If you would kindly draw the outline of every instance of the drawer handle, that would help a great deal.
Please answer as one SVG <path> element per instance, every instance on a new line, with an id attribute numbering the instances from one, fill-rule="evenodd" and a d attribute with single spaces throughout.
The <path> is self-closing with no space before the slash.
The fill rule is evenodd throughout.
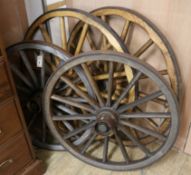
<path id="1" fill-rule="evenodd" d="M 13 163 L 13 159 L 9 159 L 1 163 L 0 164 L 0 168 L 3 168 L 5 166 Z"/>

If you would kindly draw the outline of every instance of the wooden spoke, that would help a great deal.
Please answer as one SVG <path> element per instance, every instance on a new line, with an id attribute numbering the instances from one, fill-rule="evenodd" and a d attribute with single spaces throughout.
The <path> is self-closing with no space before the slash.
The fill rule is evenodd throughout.
<path id="1" fill-rule="evenodd" d="M 56 70 L 56 66 L 53 64 L 52 64 L 51 60 L 45 59 L 45 65 L 49 70 L 49 72 L 55 71 Z M 37 59 L 37 54 L 35 54 L 36 56 Z"/>
<path id="2" fill-rule="evenodd" d="M 170 118 L 170 114 L 171 116 L 170 112 L 164 112 L 166 113 L 162 112 L 142 112 L 138 113 L 132 113 L 122 114 L 120 115 L 120 119 L 124 119 L 135 118 Z"/>
<path id="3" fill-rule="evenodd" d="M 33 85 L 23 74 L 15 65 L 11 64 L 11 69 L 17 77 L 19 77 L 22 82 L 30 88 L 32 89 L 35 87 Z"/>
<path id="4" fill-rule="evenodd" d="M 85 145 L 81 151 L 82 155 L 83 154 L 87 151 L 85 150 L 89 150 L 88 149 L 95 139 L 97 135 L 97 134 L 95 131 L 94 134 L 92 136 Z"/>
<path id="5" fill-rule="evenodd" d="M 117 109 L 117 108 L 119 105 L 122 99 L 126 97 L 124 96 L 128 96 L 127 95 L 130 90 L 135 84 L 139 79 L 142 73 L 140 72 L 138 72 L 133 78 L 123 92 L 118 99 L 117 99 L 112 107 L 113 109 Z"/>
<path id="6" fill-rule="evenodd" d="M 38 81 L 34 71 L 32 68 L 32 67 L 27 57 L 25 52 L 22 50 L 20 50 L 19 53 L 24 64 L 32 79 L 36 86 L 38 87 Z"/>
<path id="7" fill-rule="evenodd" d="M 146 50 L 152 46 L 153 42 L 150 38 L 146 43 L 137 50 L 133 55 L 136 57 L 138 57 L 142 55 Z"/>
<path id="8" fill-rule="evenodd" d="M 137 139 L 132 135 L 130 134 L 128 130 L 124 127 L 120 125 L 119 128 L 133 143 L 137 146 L 145 153 L 147 157 L 150 157 L 152 155 L 148 149 Z"/>
<path id="9" fill-rule="evenodd" d="M 105 106 L 104 105 L 104 102 L 101 96 L 101 94 L 97 85 L 97 84 L 93 78 L 86 64 L 82 64 L 83 69 L 86 75 L 88 80 L 91 85 L 94 92 L 98 100 L 101 107 Z"/>
<path id="10" fill-rule="evenodd" d="M 168 70 L 166 69 L 161 70 L 157 71 L 161 74 L 159 75 L 168 75 Z"/>
<path id="11" fill-rule="evenodd" d="M 65 121 L 63 122 L 65 127 L 70 131 L 73 131 L 74 129 L 74 128 L 69 122 Z M 78 137 L 77 135 L 76 137 Z"/>
<path id="12" fill-rule="evenodd" d="M 52 100 L 60 102 L 66 104 L 79 108 L 85 110 L 89 112 L 94 113 L 94 110 L 88 105 L 83 104 L 75 102 L 76 101 L 69 100 L 64 98 L 64 97 L 57 95 L 56 96 L 55 94 L 51 96 L 51 98 Z"/>
<path id="13" fill-rule="evenodd" d="M 95 121 L 91 121 L 93 122 L 88 122 L 90 123 L 86 124 L 85 125 L 70 132 L 64 135 L 64 140 L 67 139 L 71 138 L 71 137 L 75 136 L 80 133 L 84 131 L 93 127 L 96 123 Z"/>
<path id="14" fill-rule="evenodd" d="M 129 30 L 130 22 L 127 20 L 126 20 L 123 27 L 121 34 L 121 38 L 124 42 L 126 38 Z"/>
<path id="15" fill-rule="evenodd" d="M 97 103 L 96 103 L 94 99 L 90 98 L 87 94 L 80 90 L 71 80 L 64 76 L 62 76 L 61 79 L 63 81 L 75 91 L 76 93 L 77 94 L 81 97 L 83 98 L 91 105 L 96 109 L 98 109 Z"/>
<path id="16" fill-rule="evenodd" d="M 46 134 L 47 130 L 45 121 L 43 119 L 42 124 L 42 142 L 44 142 L 45 144 L 46 140 Z"/>
<path id="17" fill-rule="evenodd" d="M 134 30 L 134 24 L 131 22 L 129 22 L 128 27 L 128 31 L 126 37 L 124 38 L 124 42 L 126 46 L 129 46 L 131 42 Z"/>
<path id="18" fill-rule="evenodd" d="M 132 135 L 138 139 L 140 139 L 140 137 L 139 133 L 136 129 L 132 128 L 129 128 L 131 133 L 132 133 Z"/>
<path id="19" fill-rule="evenodd" d="M 64 97 L 67 99 L 74 101 L 83 103 L 87 103 L 87 101 L 85 99 L 76 97 Z"/>
<path id="20" fill-rule="evenodd" d="M 97 118 L 93 115 L 86 114 L 85 116 L 85 114 L 81 115 L 82 114 L 78 114 L 76 115 L 64 115 L 54 116 L 52 117 L 53 121 L 60 121 L 69 120 L 67 121 L 72 120 L 88 120 L 86 119 L 90 120 L 94 120 Z"/>
<path id="21" fill-rule="evenodd" d="M 57 108 L 62 111 L 69 114 L 73 115 L 77 114 L 77 112 L 71 109 L 66 107 L 67 106 L 60 105 L 56 105 L 56 109 Z"/>
<path id="22" fill-rule="evenodd" d="M 102 44 L 101 48 L 102 50 L 106 50 L 107 45 L 108 45 L 107 39 L 103 34 L 102 37 Z M 101 16 L 101 19 L 106 23 L 107 23 L 106 18 L 106 16 Z"/>
<path id="23" fill-rule="evenodd" d="M 152 101 L 161 105 L 166 106 L 167 104 L 167 100 L 165 99 L 160 98 L 156 98 L 152 100 Z M 142 97 L 144 97 L 148 95 L 147 93 L 143 92 L 139 92 L 139 96 Z"/>
<path id="24" fill-rule="evenodd" d="M 166 139 L 166 137 L 159 133 L 157 133 L 157 132 L 141 126 L 139 126 L 127 121 L 120 121 L 121 124 L 127 126 L 131 128 L 133 128 L 141 132 L 154 137 L 160 139 L 158 140 L 165 141 Z"/>
<path id="25" fill-rule="evenodd" d="M 118 134 L 117 130 L 115 129 L 113 129 L 113 132 L 118 145 L 120 149 L 124 159 L 128 164 L 130 161 L 128 154 L 122 141 L 119 135 Z"/>
<path id="26" fill-rule="evenodd" d="M 39 27 L 42 34 L 43 38 L 46 42 L 51 43 L 51 39 L 50 35 L 49 35 L 47 30 L 45 26 L 43 24 L 39 24 Z"/>
<path id="27" fill-rule="evenodd" d="M 45 72 L 44 59 L 44 55 L 41 51 L 40 55 L 42 56 L 42 60 L 41 73 L 41 88 L 44 88 L 45 84 L 45 80 L 46 82 L 45 77 Z"/>
<path id="28" fill-rule="evenodd" d="M 108 154 L 109 142 L 109 136 L 105 136 L 104 140 L 103 153 L 103 157 L 102 162 L 107 162 L 108 158 Z"/>
<path id="29" fill-rule="evenodd" d="M 94 78 L 96 80 L 104 80 L 109 78 L 109 74 L 107 73 L 105 74 L 95 75 Z M 118 78 L 127 76 L 126 75 L 126 73 L 124 72 L 114 72 L 113 74 L 113 78 Z"/>
<path id="30" fill-rule="evenodd" d="M 79 54 L 80 53 L 83 46 L 83 44 L 85 40 L 86 35 L 88 31 L 88 24 L 84 24 L 80 37 L 75 51 L 75 55 Z"/>
<path id="31" fill-rule="evenodd" d="M 69 84 L 64 84 L 66 85 L 63 85 L 57 89 L 56 90 L 55 92 L 59 92 L 63 91 L 71 86 L 67 85 Z M 78 76 L 74 81 L 73 79 L 73 84 L 79 83 L 81 80 Z M 63 80 L 62 79 L 62 81 L 63 81 Z"/>
<path id="32" fill-rule="evenodd" d="M 34 114 L 31 118 L 31 119 L 28 123 L 27 125 L 28 129 L 29 130 L 30 130 L 33 124 L 36 120 L 38 116 L 39 113 Z"/>
<path id="33" fill-rule="evenodd" d="M 145 103 L 154 99 L 164 94 L 160 91 L 156 91 L 158 92 L 155 92 L 139 99 L 134 101 L 135 102 L 130 103 L 126 105 L 121 106 L 118 110 L 119 113 L 125 112 L 126 110 L 131 109 L 141 104 Z"/>
<path id="34" fill-rule="evenodd" d="M 116 85 L 116 89 L 120 94 L 121 90 L 125 89 L 120 85 L 122 84 L 120 84 L 115 81 Z M 127 81 L 126 80 L 126 82 L 127 82 Z"/>
<path id="35" fill-rule="evenodd" d="M 116 79 L 115 81 L 118 86 L 119 83 L 119 85 L 124 83 L 128 81 L 127 80 L 126 78 L 121 78 L 123 79 Z"/>
<path id="36" fill-rule="evenodd" d="M 23 86 L 17 85 L 16 86 L 17 90 L 18 90 L 22 93 L 24 93 L 30 95 L 31 93 L 31 91 L 27 88 Z"/>
<path id="37" fill-rule="evenodd" d="M 65 19 L 66 18 L 62 17 L 61 16 L 60 21 L 61 35 L 62 47 L 66 52 L 67 50 L 67 39 L 66 32 Z"/>
<path id="38" fill-rule="evenodd" d="M 158 71 L 160 75 L 164 75 L 162 76 L 168 75 L 168 73 L 166 69 L 162 70 L 160 70 Z M 140 79 L 144 79 L 149 78 L 147 76 L 143 75 L 142 75 Z"/>
<path id="39" fill-rule="evenodd" d="M 104 72 L 108 72 L 108 66 L 107 62 L 105 62 L 103 63 L 104 69 L 103 67 Z"/>
<path id="40" fill-rule="evenodd" d="M 58 124 L 63 123 L 65 127 L 70 131 L 73 131 L 74 130 L 74 127 L 68 121 L 63 121 L 58 123 Z M 62 111 L 62 109 L 60 109 L 60 111 L 56 109 L 55 113 L 56 112 L 56 115 L 58 115 L 59 116 L 63 114 L 60 111 Z M 59 125 L 58 126 L 60 128 Z M 61 105 L 60 105 L 61 106 Z M 59 109 L 59 108 L 58 109 Z M 62 129 L 62 128 L 61 128 Z M 76 137 L 77 137 L 77 136 Z"/>
<path id="41" fill-rule="evenodd" d="M 153 127 L 151 128 L 157 131 L 159 126 L 159 124 L 156 124 L 158 123 L 151 118 L 144 118 L 144 119 L 147 123 L 148 125 L 149 123 L 149 126 Z"/>
<path id="42" fill-rule="evenodd" d="M 88 30 L 87 36 L 87 40 L 89 44 L 91 49 L 94 50 L 98 50 L 95 43 L 94 42 L 91 35 L 89 31 Z"/>
<path id="43" fill-rule="evenodd" d="M 143 118 L 154 130 L 157 130 L 156 126 L 157 128 L 158 126 L 158 124 L 151 118 Z M 142 111 L 144 110 L 140 109 L 142 108 L 136 107 L 137 110 L 142 113 L 146 113 Z M 149 113 L 148 111 L 147 113 Z M 154 113 L 153 111 L 152 113 Z M 151 112 L 150 111 L 150 113 L 151 113 Z M 159 111 L 159 113 L 160 113 L 160 112 Z M 157 113 L 156 112 L 156 114 L 157 114 Z M 170 114 L 170 113 L 169 112 L 169 114 Z"/>
<path id="44" fill-rule="evenodd" d="M 107 99 L 106 106 L 109 106 L 107 107 L 111 106 L 112 91 L 113 89 L 113 76 L 114 66 L 113 62 L 109 62 L 109 72 L 108 87 L 108 95 Z"/>

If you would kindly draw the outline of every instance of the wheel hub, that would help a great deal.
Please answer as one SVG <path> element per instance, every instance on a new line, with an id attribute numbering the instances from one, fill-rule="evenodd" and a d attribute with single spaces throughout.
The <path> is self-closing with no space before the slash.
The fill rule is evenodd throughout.
<path id="1" fill-rule="evenodd" d="M 102 111 L 98 113 L 97 118 L 97 123 L 95 127 L 96 131 L 100 134 L 103 134 L 104 135 L 109 133 L 111 129 L 117 126 L 117 116 L 113 111 L 107 110 L 102 110 Z"/>
<path id="2" fill-rule="evenodd" d="M 109 126 L 105 123 L 100 122 L 100 124 L 99 122 L 96 126 L 96 130 L 98 133 L 102 133 L 103 134 L 108 133 L 109 129 L 110 130 Z"/>
<path id="3" fill-rule="evenodd" d="M 35 113 L 36 112 L 40 112 L 41 110 L 41 105 L 42 107 L 41 102 L 41 94 L 38 92 L 34 94 L 33 95 L 27 104 L 27 106 L 28 110 Z"/>

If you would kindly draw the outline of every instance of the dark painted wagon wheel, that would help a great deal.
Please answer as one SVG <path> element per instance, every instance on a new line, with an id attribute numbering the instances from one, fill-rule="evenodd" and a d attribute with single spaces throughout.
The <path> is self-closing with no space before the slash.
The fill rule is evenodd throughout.
<path id="1" fill-rule="evenodd" d="M 111 52 L 103 52 L 99 51 L 80 55 L 67 62 L 54 73 L 53 73 L 48 82 L 43 95 L 44 100 L 43 109 L 46 117 L 47 123 L 52 133 L 68 151 L 78 158 L 92 165 L 102 168 L 113 170 L 130 170 L 144 167 L 149 165 L 156 161 L 167 153 L 174 143 L 177 136 L 179 125 L 179 108 L 176 97 L 166 81 L 149 65 L 127 54 L 122 54 Z M 103 101 L 103 106 L 99 101 L 94 99 L 86 93 L 80 90 L 79 85 L 84 83 L 82 82 L 75 83 L 73 78 L 68 76 L 68 71 L 73 70 L 80 66 L 83 67 L 86 65 L 85 73 L 92 84 L 99 84 L 99 89 L 94 89 L 94 93 Z M 112 97 L 116 88 L 113 75 L 115 74 L 117 69 L 113 66 L 116 62 L 124 65 L 128 65 L 136 74 L 130 82 L 126 81 L 123 85 L 123 91 L 119 98 L 113 100 Z M 109 67 L 109 78 L 100 83 L 93 78 L 95 72 L 92 71 L 97 61 L 106 62 Z M 144 97 L 139 95 L 135 101 L 123 104 L 119 103 L 129 96 L 129 92 L 136 82 L 140 89 L 146 94 Z M 162 133 L 151 127 L 147 119 L 152 119 L 159 124 L 167 118 L 170 120 L 170 125 L 167 133 Z M 73 139 L 78 135 L 87 129 L 91 129 L 91 135 L 81 144 L 77 146 L 73 144 Z M 66 113 L 57 113 L 53 107 L 55 103 L 68 106 L 77 112 L 73 116 Z M 63 93 L 55 88 L 64 82 L 74 90 L 73 96 L 69 98 Z M 61 121 L 67 121 L 74 127 L 74 131 L 61 130 L 56 123 Z M 145 146 L 139 138 L 142 135 L 155 137 L 155 141 Z M 166 103 L 168 110 L 162 105 L 154 102 L 161 97 Z M 132 147 L 124 144 L 127 139 L 133 142 L 136 147 Z M 108 98 L 105 100 L 99 95 L 103 92 L 107 92 Z M 139 108 L 141 112 L 137 112 L 136 108 Z M 77 120 L 79 125 L 74 125 Z M 111 139 L 115 139 L 115 142 L 111 142 Z M 147 80 L 142 78 L 147 76 Z M 133 129 L 134 133 L 129 131 Z M 89 64 L 90 60 L 92 64 Z"/>
<path id="2" fill-rule="evenodd" d="M 91 37 L 90 32 L 93 30 L 98 31 L 103 35 L 116 51 L 123 52 L 127 52 L 127 50 L 123 42 L 117 34 L 107 25 L 101 20 L 92 15 L 88 14 L 88 13 L 78 9 L 72 9 L 66 8 L 64 9 L 59 9 L 47 12 L 35 20 L 31 26 L 29 28 L 25 36 L 25 39 L 28 40 L 35 39 L 36 34 L 38 34 L 39 30 L 42 35 L 42 37 L 45 41 L 50 43 L 53 42 L 50 35 L 46 29 L 44 24 L 49 23 L 50 25 L 51 20 L 55 19 L 59 19 L 60 23 L 61 37 L 62 44 L 62 48 L 67 51 L 72 55 L 76 55 L 80 53 L 89 51 L 94 50 L 96 50 L 95 45 L 93 42 L 87 42 Z M 82 26 L 82 30 L 78 32 L 78 41 L 68 46 L 69 42 L 68 44 L 66 33 L 66 28 L 65 19 L 67 19 L 69 24 L 74 23 L 74 20 L 77 20 L 81 22 Z M 129 81 L 133 78 L 133 74 L 132 70 L 128 67 L 126 65 L 126 74 L 125 75 Z M 132 102 L 135 98 L 135 92 L 134 88 L 132 88 L 131 93 L 131 98 L 128 99 Z M 99 38 L 99 43 L 101 40 L 101 38 Z M 97 68 L 98 70 L 99 66 L 98 64 Z M 89 46 L 86 45 L 88 44 Z M 72 47 L 73 49 L 70 48 Z"/>
<path id="3" fill-rule="evenodd" d="M 42 112 L 42 95 L 45 84 L 47 80 L 52 73 L 56 69 L 55 60 L 62 60 L 61 64 L 71 57 L 60 48 L 52 44 L 48 44 L 41 41 L 29 41 L 25 42 L 19 43 L 8 48 L 8 55 L 11 65 L 11 69 L 13 73 L 15 79 L 16 85 L 21 102 L 22 107 L 25 114 L 28 129 L 32 137 L 33 143 L 37 146 L 41 148 L 55 150 L 63 150 L 63 148 L 52 136 L 45 123 Z M 79 137 L 75 141 L 75 145 L 83 141 L 83 137 Z M 64 107 L 60 106 L 57 106 L 57 110 L 64 110 Z M 63 123 L 71 130 L 73 129 L 68 123 Z M 78 74 L 79 72 L 81 77 L 83 80 L 83 74 L 78 68 Z M 70 88 L 66 94 L 70 95 L 72 92 Z M 88 131 L 84 133 L 84 137 L 89 133 Z M 87 83 L 86 83 L 85 87 L 89 90 Z"/>
<path id="4" fill-rule="evenodd" d="M 127 47 L 128 47 L 130 54 L 143 60 L 147 61 L 149 59 L 144 59 L 150 57 L 146 54 L 155 53 L 151 49 L 157 49 L 163 54 L 160 61 L 164 60 L 166 65 L 164 69 L 154 67 L 160 74 L 169 79 L 169 83 L 179 99 L 181 98 L 181 84 L 182 86 L 179 68 L 175 55 L 170 45 L 167 40 L 164 36 L 155 25 L 146 18 L 140 14 L 134 11 L 125 8 L 117 7 L 104 7 L 95 10 L 90 13 L 98 17 L 99 17 L 112 27 L 119 35 L 124 42 Z M 74 28 L 69 39 L 68 45 L 69 49 L 73 49 L 72 44 L 78 42 L 79 38 L 78 34 L 82 28 L 82 24 L 79 22 Z M 131 48 L 133 38 L 140 40 L 144 35 L 146 39 L 140 44 L 137 50 Z M 168 128 L 169 124 L 169 120 L 167 118 L 160 127 L 161 132 L 165 132 Z M 106 51 L 111 45 L 106 41 L 108 40 L 103 36 L 103 44 L 99 46 Z M 138 27 L 139 27 L 144 31 L 140 31 L 144 34 L 138 37 L 132 32 Z M 148 137 L 142 139 L 144 139 L 145 144 L 152 142 L 154 138 Z M 125 76 L 125 71 L 120 73 L 116 74 L 116 77 L 121 77 Z M 104 79 L 107 75 L 99 75 L 99 80 Z M 164 103 L 164 100 L 158 100 L 158 103 Z M 150 119 L 151 124 L 156 125 L 152 119 Z M 120 82 L 118 84 L 119 88 L 121 88 Z M 151 64 L 154 62 L 152 60 Z M 117 21 L 114 20 L 117 18 Z M 161 64 L 163 63 L 158 63 Z"/>

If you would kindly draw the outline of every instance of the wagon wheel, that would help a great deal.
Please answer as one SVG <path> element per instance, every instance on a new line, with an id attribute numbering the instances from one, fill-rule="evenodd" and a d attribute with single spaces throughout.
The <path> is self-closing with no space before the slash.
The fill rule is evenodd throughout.
<path id="1" fill-rule="evenodd" d="M 29 131 L 32 136 L 33 144 L 37 146 L 45 149 L 56 150 L 63 150 L 64 148 L 59 144 L 55 140 L 50 133 L 44 120 L 42 112 L 42 95 L 45 84 L 47 80 L 52 73 L 57 67 L 52 63 L 53 59 L 62 60 L 62 63 L 69 59 L 69 55 L 64 52 L 63 50 L 56 46 L 42 42 L 37 41 L 33 42 L 30 42 L 22 42 L 8 48 L 8 55 L 11 65 L 11 69 L 13 73 L 18 93 L 25 116 L 27 124 Z M 83 137 L 79 137 L 75 139 L 75 144 L 81 143 L 83 141 Z M 62 106 L 56 106 L 58 111 L 60 110 L 64 110 Z M 68 123 L 63 123 L 71 130 L 73 129 Z M 81 77 L 83 80 L 83 74 L 78 68 L 78 74 L 79 72 Z M 72 93 L 71 89 L 65 93 L 69 95 Z M 87 90 L 89 88 L 86 82 L 85 86 Z M 85 132 L 84 137 L 89 133 L 90 132 Z"/>
<path id="2" fill-rule="evenodd" d="M 116 51 L 123 52 L 127 52 L 127 50 L 124 44 L 121 40 L 119 36 L 107 25 L 101 20 L 81 10 L 65 8 L 66 9 L 59 9 L 47 12 L 35 20 L 31 26 L 29 28 L 25 36 L 25 39 L 28 40 L 35 39 L 36 34 L 40 31 L 42 35 L 42 37 L 45 41 L 50 43 L 53 42 L 50 35 L 48 31 L 46 30 L 45 25 L 47 23 L 51 24 L 51 21 L 55 19 L 59 20 L 61 36 L 62 44 L 62 48 L 70 53 L 70 54 L 75 55 L 87 51 L 100 49 L 101 48 L 96 48 L 91 33 L 93 29 L 94 33 L 96 31 L 100 31 L 96 33 L 101 33 L 100 38 L 96 36 L 97 40 L 97 44 L 101 42 L 101 38 L 103 35 Z M 68 43 L 66 31 L 66 24 L 70 24 L 75 23 L 75 20 L 81 21 L 81 25 L 82 29 L 78 34 L 78 42 L 68 45 Z M 127 76 L 125 73 L 125 75 L 129 81 L 131 80 L 133 76 L 133 72 L 130 68 L 126 66 L 125 72 L 126 70 Z M 128 99 L 132 102 L 135 98 L 135 92 L 134 88 L 132 88 L 131 93 L 131 98 Z M 99 65 L 95 68 L 99 70 Z M 68 23 L 64 23 L 67 19 Z M 59 43 L 55 43 L 53 44 L 57 44 Z"/>
<path id="3" fill-rule="evenodd" d="M 164 58 L 159 61 L 165 60 L 166 69 L 160 71 L 158 67 L 154 68 L 162 74 L 160 75 L 167 75 L 170 80 L 170 84 L 175 92 L 180 99 L 181 95 L 181 79 L 179 67 L 174 53 L 169 43 L 165 37 L 160 31 L 150 20 L 138 13 L 132 10 L 126 8 L 118 7 L 105 7 L 94 10 L 90 13 L 95 16 L 99 17 L 111 27 L 115 30 L 124 42 L 124 43 L 128 48 L 130 54 L 141 59 L 144 54 L 150 49 L 154 46 L 159 49 L 162 53 Z M 133 32 L 137 26 L 144 30 L 144 33 L 147 37 L 146 43 L 142 43 L 142 45 L 134 51 L 133 49 L 131 52 L 131 42 L 135 36 L 134 37 Z M 78 33 L 82 30 L 82 26 L 81 22 L 78 22 L 71 33 L 68 43 L 68 49 L 72 49 L 73 47 L 72 45 L 76 42 L 75 40 L 79 39 Z M 103 39 L 102 43 L 101 48 L 106 50 L 112 47 L 110 43 L 108 43 L 107 39 L 103 35 L 102 39 Z M 111 22 L 117 17 L 118 21 L 115 21 L 115 24 Z M 121 29 L 119 32 L 119 27 Z"/>
<path id="4" fill-rule="evenodd" d="M 112 27 L 119 35 L 124 42 L 128 49 L 131 55 L 132 55 L 146 61 L 148 60 L 152 62 L 148 64 L 153 65 L 158 72 L 166 78 L 174 91 L 177 95 L 178 99 L 181 99 L 181 80 L 179 68 L 175 55 L 170 45 L 164 36 L 155 25 L 146 18 L 138 13 L 134 11 L 125 8 L 117 7 L 103 7 L 105 8 L 100 8 L 93 11 L 90 13 L 98 17 L 99 17 Z M 82 24 L 79 22 L 74 28 L 69 39 L 69 48 L 73 49 L 72 44 L 78 42 L 79 38 L 78 32 L 82 30 Z M 163 69 L 156 67 L 155 64 L 157 61 L 153 56 L 152 51 L 155 55 L 156 51 L 155 50 L 161 51 L 162 55 L 160 55 L 161 60 L 157 64 L 161 65 L 164 60 L 165 66 Z M 160 127 L 161 132 L 165 132 L 168 128 L 169 124 L 169 120 L 167 118 Z M 100 47 L 106 50 L 111 47 L 107 40 L 104 36 L 102 44 L 103 43 Z M 152 142 L 154 138 L 148 137 L 143 139 L 145 144 Z M 141 29 L 142 35 L 137 37 L 134 35 L 140 33 L 134 33 L 135 29 Z M 124 77 L 126 72 L 122 72 L 117 75 L 116 73 L 116 77 Z M 109 76 L 105 74 L 103 75 L 99 75 L 99 80 Z M 140 45 L 136 48 L 132 48 L 132 45 L 137 43 L 137 41 Z M 164 103 L 164 100 L 158 100 L 158 103 Z M 152 119 L 150 119 L 151 124 L 156 125 Z M 144 41 L 139 41 L 142 38 L 144 38 Z M 120 87 L 120 82 L 118 86 Z M 149 60 L 149 56 L 151 59 Z"/>
<path id="5" fill-rule="evenodd" d="M 102 168 L 113 170 L 130 170 L 145 167 L 156 161 L 167 153 L 172 146 L 176 138 L 179 125 L 178 107 L 175 95 L 164 79 L 150 66 L 137 59 L 127 55 L 117 53 L 101 52 L 94 52 L 77 56 L 73 59 L 67 62 L 54 73 L 53 73 L 48 82 L 43 95 L 44 100 L 43 109 L 46 117 L 47 123 L 52 133 L 68 151 L 78 158 L 92 165 Z M 79 82 L 75 83 L 73 79 L 67 76 L 67 72 L 77 67 L 87 65 L 86 74 L 90 83 L 99 84 L 99 82 L 94 80 L 92 69 L 97 61 L 106 62 L 109 67 L 109 77 L 99 87 L 94 93 L 99 95 L 103 92 L 107 92 L 108 96 L 107 100 L 103 100 L 104 106 L 99 105 L 99 101 L 95 100 L 87 94 L 82 93 L 78 87 Z M 111 99 L 116 89 L 113 79 L 113 75 L 117 72 L 113 66 L 116 62 L 124 65 L 128 65 L 136 73 L 131 81 L 124 83 L 123 92 L 118 99 Z M 139 87 L 146 95 L 144 97 L 140 96 L 133 102 L 123 104 L 119 102 L 130 96 L 129 92 L 135 83 L 139 83 Z M 160 123 L 167 118 L 171 122 L 167 133 L 161 133 L 157 130 L 152 128 L 146 119 L 153 119 Z M 52 106 L 56 103 L 72 106 L 76 110 L 76 115 L 68 115 L 66 112 L 58 115 Z M 86 129 L 91 129 L 91 134 L 82 145 L 75 146 L 72 141 L 77 134 L 83 133 Z M 64 82 L 75 91 L 72 98 L 68 98 L 62 93 L 57 91 L 56 86 Z M 68 121 L 76 128 L 72 131 L 62 131 L 56 126 L 59 121 Z M 156 138 L 155 142 L 145 146 L 139 138 L 140 135 L 151 136 Z M 155 103 L 160 97 L 167 102 L 168 110 L 162 105 Z M 130 140 L 137 147 L 131 147 L 124 144 L 124 140 Z M 130 132 L 132 128 L 135 132 L 136 136 Z M 141 112 L 136 112 L 135 108 L 141 109 Z M 78 121 L 78 126 L 74 126 L 75 121 Z M 146 76 L 148 80 L 141 79 Z M 111 142 L 111 139 L 115 139 L 115 142 Z M 87 63 L 91 61 L 91 66 Z"/>

